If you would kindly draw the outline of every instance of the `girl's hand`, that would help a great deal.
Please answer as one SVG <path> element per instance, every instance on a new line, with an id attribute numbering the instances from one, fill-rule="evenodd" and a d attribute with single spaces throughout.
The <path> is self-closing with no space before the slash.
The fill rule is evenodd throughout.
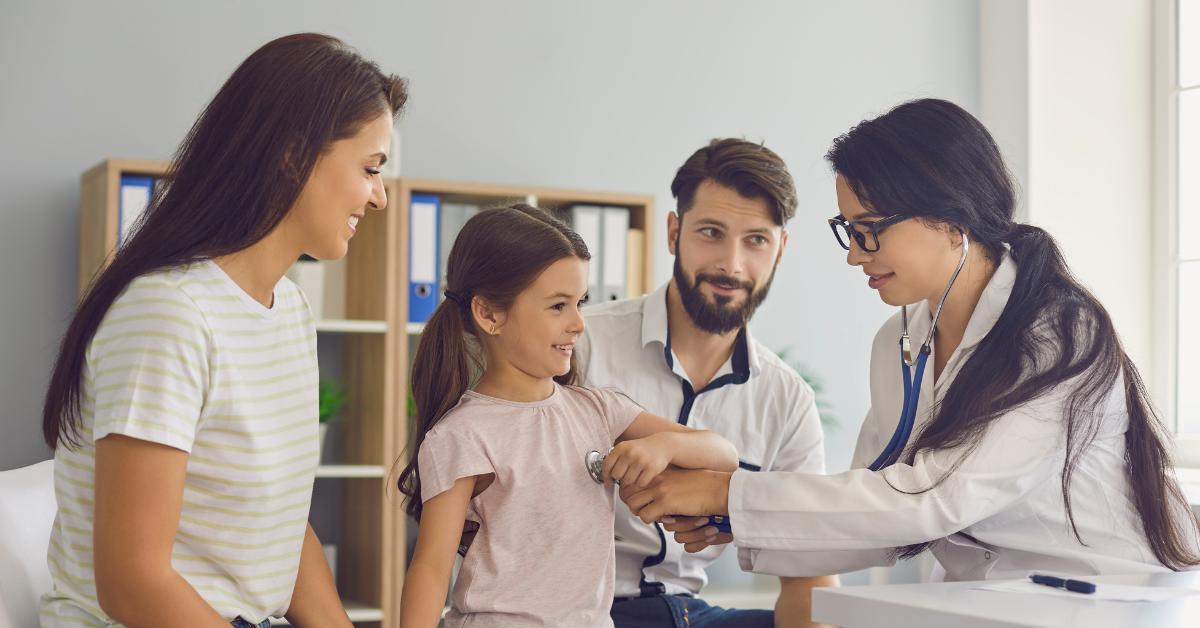
<path id="1" fill-rule="evenodd" d="M 637 439 L 618 443 L 606 457 L 602 468 L 605 484 L 615 481 L 625 486 L 636 486 L 644 488 L 671 463 L 675 453 L 673 434 L 664 432 Z"/>

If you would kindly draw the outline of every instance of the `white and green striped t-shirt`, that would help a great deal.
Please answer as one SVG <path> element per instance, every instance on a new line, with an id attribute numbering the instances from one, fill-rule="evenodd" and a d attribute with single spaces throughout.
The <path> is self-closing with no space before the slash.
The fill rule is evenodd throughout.
<path id="1" fill-rule="evenodd" d="M 82 390 L 82 448 L 58 447 L 54 463 L 58 510 L 47 558 L 56 588 L 41 600 L 42 627 L 111 625 L 97 603 L 92 554 L 95 441 L 110 434 L 120 434 L 189 451 L 183 506 L 172 554 L 172 566 L 227 620 L 239 616 L 254 624 L 288 609 L 297 574 L 318 458 L 318 375 L 314 321 L 303 293 L 285 277 L 275 286 L 273 308 L 266 308 L 243 292 L 215 263 L 208 261 L 182 269 L 153 273 L 136 279 L 114 303 L 87 349 Z"/>

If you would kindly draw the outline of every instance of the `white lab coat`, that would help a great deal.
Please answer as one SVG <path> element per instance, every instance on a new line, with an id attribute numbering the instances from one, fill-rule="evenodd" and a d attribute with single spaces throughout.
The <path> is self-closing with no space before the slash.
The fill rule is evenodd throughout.
<path id="1" fill-rule="evenodd" d="M 1073 516 L 1084 543 L 1078 541 L 1069 527 L 1060 486 L 1065 440 L 1062 422 L 1064 391 L 1012 410 L 993 423 L 981 444 L 941 486 L 925 493 L 907 494 L 892 488 L 924 489 L 959 457 L 955 452 L 918 454 L 912 465 L 898 463 L 878 473 L 866 468 L 882 451 L 899 422 L 903 397 L 900 355 L 901 322 L 899 312 L 877 333 L 872 350 L 870 389 L 872 405 L 860 433 L 850 471 L 828 476 L 794 473 L 735 472 L 730 484 L 729 507 L 735 544 L 743 570 L 785 576 L 812 576 L 840 573 L 893 563 L 892 548 L 937 539 L 933 550 L 946 581 L 1023 578 L 1032 568 L 1086 575 L 1169 571 L 1156 560 L 1145 539 L 1126 477 L 1124 432 L 1129 424 L 1120 381 L 1104 403 L 1099 434 L 1076 469 L 1071 486 Z M 963 340 L 936 383 L 931 359 L 923 381 L 912 442 L 928 418 L 933 401 L 942 397 L 967 359 L 999 318 L 1013 287 L 1017 267 L 1007 254 L 984 292 L 970 320 Z M 909 306 L 909 333 L 916 351 L 932 323 L 927 304 Z"/>

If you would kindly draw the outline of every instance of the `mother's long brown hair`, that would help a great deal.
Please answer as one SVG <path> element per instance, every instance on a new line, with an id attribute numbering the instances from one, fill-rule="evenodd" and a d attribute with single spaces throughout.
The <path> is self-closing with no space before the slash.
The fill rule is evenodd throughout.
<path id="1" fill-rule="evenodd" d="M 426 435 L 457 403 L 470 386 L 472 374 L 482 371 L 483 365 L 477 343 L 470 339 L 479 333 L 469 305 L 476 296 L 502 312 L 554 262 L 569 257 L 591 260 L 583 239 L 566 225 L 543 210 L 522 203 L 511 206 L 484 210 L 467 221 L 454 243 L 448 259 L 447 290 L 455 295 L 441 303 L 427 321 L 420 338 L 411 371 L 411 385 L 417 413 L 415 434 L 409 462 L 399 476 L 398 487 L 405 496 L 405 507 L 408 514 L 419 520 L 422 512 L 421 484 L 418 467 L 418 453 Z M 559 384 L 574 385 L 579 379 L 573 354 L 568 373 L 554 378 Z"/>
<path id="2" fill-rule="evenodd" d="M 81 428 L 80 404 L 81 382 L 87 346 L 113 303 L 132 281 L 143 274 L 242 251 L 258 242 L 278 226 L 291 209 L 323 152 L 334 142 L 356 135 L 367 123 L 385 113 L 397 116 L 407 99 L 406 80 L 386 73 L 340 40 L 323 34 L 303 33 L 272 40 L 250 55 L 234 72 L 202 113 L 179 147 L 165 179 L 165 192 L 157 192 L 135 231 L 85 293 L 61 343 L 45 399 L 43 414 L 43 436 L 52 449 L 63 443 L 78 445 Z"/>

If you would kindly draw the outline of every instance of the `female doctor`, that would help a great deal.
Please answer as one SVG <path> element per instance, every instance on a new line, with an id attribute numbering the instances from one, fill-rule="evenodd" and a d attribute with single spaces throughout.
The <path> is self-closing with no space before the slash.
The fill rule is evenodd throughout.
<path id="1" fill-rule="evenodd" d="M 1134 365 L 1125 354 L 1107 311 L 1072 275 L 1052 237 L 1040 228 L 1014 223 L 1015 189 L 995 142 L 979 121 L 951 102 L 927 99 L 905 103 L 837 138 L 826 157 L 835 172 L 839 215 L 829 221 L 850 265 L 861 267 L 884 303 L 902 308 L 876 335 L 872 351 L 870 389 L 872 406 L 859 435 L 851 471 L 829 476 L 793 473 L 670 471 L 644 489 L 621 487 L 622 499 L 646 522 L 661 520 L 692 553 L 713 544 L 734 541 L 744 570 L 787 576 L 817 576 L 888 564 L 931 550 L 937 559 L 934 580 L 1022 579 L 1033 568 L 1085 575 L 1185 570 L 1200 564 L 1197 523 L 1170 471 L 1169 444 Z M 728 516 L 732 534 L 718 534 L 715 516 Z"/>

